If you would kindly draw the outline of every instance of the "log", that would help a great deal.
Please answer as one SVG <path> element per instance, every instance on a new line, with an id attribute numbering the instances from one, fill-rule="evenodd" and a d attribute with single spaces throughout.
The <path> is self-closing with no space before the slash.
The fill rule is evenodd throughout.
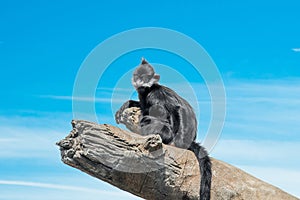
<path id="1" fill-rule="evenodd" d="M 163 144 L 159 135 L 152 135 L 144 136 L 131 132 L 106 124 L 101 125 L 83 120 L 73 120 L 72 125 L 73 129 L 67 137 L 56 144 L 60 147 L 62 161 L 66 164 L 78 169 L 92 176 L 109 183 L 123 190 L 145 199 L 154 200 L 199 199 L 200 177 L 200 173 L 197 160 L 194 154 L 190 151 Z M 296 200 L 297 198 L 292 196 L 285 192 L 250 175 L 235 167 L 221 161 L 212 158 L 212 179 L 211 200 L 243 200 L 241 199 L 254 200 L 261 199 L 266 200 Z M 140 113 L 137 108 L 131 108 L 124 111 L 122 123 L 135 132 L 140 132 L 137 125 Z"/>

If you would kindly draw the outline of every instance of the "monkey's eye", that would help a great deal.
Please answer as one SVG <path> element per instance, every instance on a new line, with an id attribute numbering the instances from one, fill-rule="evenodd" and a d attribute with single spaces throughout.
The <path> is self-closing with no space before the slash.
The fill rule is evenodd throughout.
<path id="1" fill-rule="evenodd" d="M 147 80 L 147 76 L 144 74 L 140 76 L 139 79 L 143 81 L 146 81 Z"/>
<path id="2" fill-rule="evenodd" d="M 146 74 L 142 75 L 142 80 L 147 81 L 145 80 L 150 80 L 152 77 L 152 75 L 151 75 Z"/>
<path id="3" fill-rule="evenodd" d="M 133 78 L 134 81 L 141 80 L 141 77 L 137 75 L 134 75 Z"/>
<path id="4" fill-rule="evenodd" d="M 150 74 L 151 75 L 147 75 L 147 78 L 150 80 L 153 76 Z"/>

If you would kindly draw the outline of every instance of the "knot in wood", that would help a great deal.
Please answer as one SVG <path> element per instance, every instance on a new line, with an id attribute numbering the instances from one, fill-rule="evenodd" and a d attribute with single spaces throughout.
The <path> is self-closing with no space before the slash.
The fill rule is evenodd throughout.
<path id="1" fill-rule="evenodd" d="M 64 139 L 60 141 L 55 144 L 57 145 L 61 148 L 64 149 L 68 150 L 66 149 L 71 149 L 73 145 L 73 140 L 71 139 Z"/>

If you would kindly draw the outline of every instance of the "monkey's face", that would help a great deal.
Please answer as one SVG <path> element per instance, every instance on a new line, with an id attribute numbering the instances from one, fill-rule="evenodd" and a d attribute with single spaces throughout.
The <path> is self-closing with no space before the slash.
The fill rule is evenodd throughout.
<path id="1" fill-rule="evenodd" d="M 158 82 L 160 77 L 158 74 L 155 74 L 153 67 L 149 64 L 144 61 L 143 61 L 141 65 L 137 68 L 136 69 L 133 74 L 132 81 L 133 86 L 137 89 L 141 87 L 151 87 L 153 84 Z"/>

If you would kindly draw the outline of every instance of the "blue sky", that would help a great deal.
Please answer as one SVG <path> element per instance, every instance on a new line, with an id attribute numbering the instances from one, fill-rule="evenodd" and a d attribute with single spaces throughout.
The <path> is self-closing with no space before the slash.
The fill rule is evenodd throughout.
<path id="1" fill-rule="evenodd" d="M 73 85 L 78 71 L 83 61 L 97 45 L 111 36 L 130 29 L 144 27 L 161 27 L 171 29 L 187 35 L 203 46 L 218 67 L 224 82 L 227 98 L 227 114 L 222 134 L 211 155 L 241 168 L 250 173 L 299 197 L 300 173 L 300 161 L 297 153 L 300 149 L 300 28 L 299 1 L 220 1 L 153 1 L 149 2 L 137 1 L 112 1 L 105 3 L 98 1 L 12 1 L 0 1 L 0 90 L 0 183 L 0 199 L 6 200 L 29 199 L 103 199 L 113 198 L 139 199 L 107 184 L 93 178 L 77 170 L 62 164 L 55 142 L 63 138 L 71 130 Z M 119 78 L 139 63 L 141 57 L 145 56 L 150 62 L 163 64 L 180 70 L 189 69 L 189 64 L 177 56 L 166 52 L 148 49 L 144 49 L 126 54 L 117 59 L 108 69 L 103 76 L 103 81 L 99 83 L 96 93 L 96 110 L 100 122 L 115 124 L 112 117 L 111 100 L 113 89 L 117 98 L 113 98 L 114 105 L 120 105 L 123 100 L 135 95 L 130 84 L 130 73 L 123 77 L 126 84 L 116 86 Z M 166 76 L 162 68 L 156 69 L 161 75 L 161 82 L 172 88 L 200 108 L 200 113 L 198 141 L 203 140 L 209 123 L 210 113 L 209 95 L 202 79 L 192 72 L 184 80 L 175 74 Z M 193 102 L 192 93 L 186 89 L 186 79 L 197 92 L 199 99 Z"/>

